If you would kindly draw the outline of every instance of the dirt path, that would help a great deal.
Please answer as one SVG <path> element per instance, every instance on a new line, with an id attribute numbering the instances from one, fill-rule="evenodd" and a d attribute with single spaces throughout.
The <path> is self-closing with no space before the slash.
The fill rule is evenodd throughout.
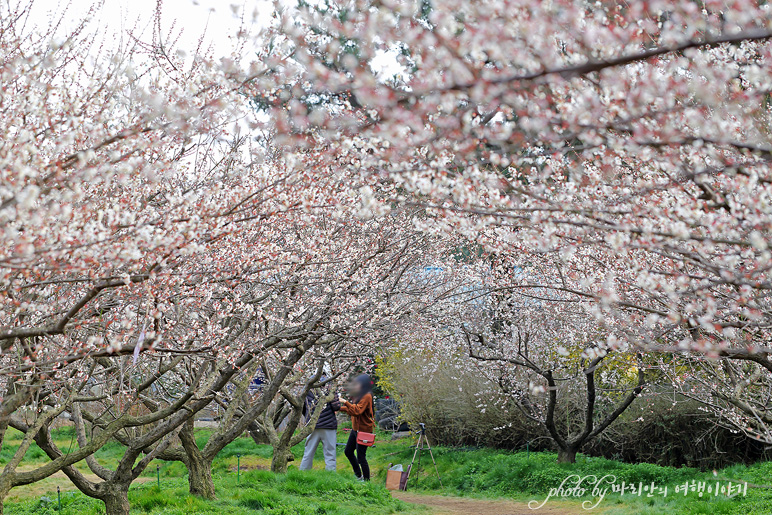
<path id="1" fill-rule="evenodd" d="M 551 506 L 547 505 L 538 510 L 532 510 L 528 508 L 527 503 L 504 500 L 485 500 L 447 496 L 415 494 L 416 493 L 393 491 L 392 496 L 408 503 L 424 505 L 432 508 L 433 515 L 527 515 L 539 514 L 552 515 L 574 515 L 583 512 L 580 506 L 570 507 L 563 503 Z"/>

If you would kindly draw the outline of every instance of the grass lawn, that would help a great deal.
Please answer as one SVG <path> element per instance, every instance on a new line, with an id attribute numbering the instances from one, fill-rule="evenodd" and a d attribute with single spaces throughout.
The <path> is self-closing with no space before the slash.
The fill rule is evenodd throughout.
<path id="1" fill-rule="evenodd" d="M 133 513 L 146 513 L 174 515 L 191 514 L 252 514 L 256 512 L 275 515 L 322 515 L 326 514 L 355 515 L 372 514 L 376 515 L 407 512 L 407 504 L 392 498 L 382 486 L 357 482 L 351 478 L 331 472 L 315 471 L 306 474 L 293 469 L 285 476 L 276 475 L 268 471 L 254 470 L 242 472 L 239 483 L 234 475 L 215 479 L 218 497 L 213 501 L 206 501 L 188 494 L 187 480 L 183 477 L 163 478 L 160 489 L 155 482 L 141 483 L 131 489 L 129 497 Z M 42 497 L 6 503 L 5 515 L 27 514 L 54 515 L 59 513 L 56 492 Z M 95 515 L 105 513 L 102 503 L 74 491 L 62 492 L 62 515 Z M 418 513 L 411 507 L 410 513 Z"/>
<path id="2" fill-rule="evenodd" d="M 437 447 L 434 452 L 442 479 L 440 486 L 427 452 L 422 453 L 420 470 L 411 480 L 410 489 L 414 492 L 482 498 L 504 498 L 517 501 L 542 500 L 570 474 L 605 476 L 610 474 L 616 477 L 617 483 L 668 486 L 667 497 L 610 493 L 594 511 L 610 515 L 651 515 L 665 513 L 676 515 L 707 514 L 772 515 L 772 488 L 748 488 L 747 496 L 736 497 L 675 493 L 676 486 L 692 480 L 710 485 L 730 479 L 758 485 L 772 485 L 772 462 L 730 467 L 714 473 L 703 473 L 695 469 L 662 467 L 648 464 L 628 464 L 580 455 L 575 465 L 557 465 L 555 454 L 498 451 L 486 449 L 458 449 Z M 332 514 L 349 515 L 400 513 L 431 514 L 429 510 L 393 499 L 383 486 L 388 463 L 409 464 L 413 452 L 411 439 L 391 442 L 385 434 L 368 453 L 374 480 L 369 484 L 356 483 L 340 446 L 338 454 L 338 474 L 319 470 L 303 473 L 296 470 L 304 446 L 298 445 L 292 450 L 297 458 L 286 476 L 277 476 L 264 469 L 270 466 L 271 447 L 257 445 L 249 438 L 240 438 L 225 448 L 215 461 L 213 473 L 217 490 L 217 501 L 204 501 L 187 494 L 186 469 L 181 463 L 159 462 L 160 489 L 157 484 L 155 463 L 151 465 L 130 490 L 132 513 L 167 514 L 213 513 L 224 514 L 259 513 L 291 515 Z M 6 514 L 57 514 L 56 486 L 62 489 L 62 514 L 87 515 L 103 513 L 102 503 L 78 493 L 61 473 L 42 482 L 12 490 L 5 504 Z M 98 461 L 107 466 L 114 464 L 124 451 L 118 443 L 110 443 L 96 454 Z M 581 501 L 593 499 L 590 494 L 576 499 L 549 501 L 546 506 L 570 506 L 570 513 L 582 513 Z M 0 455 L 0 465 L 7 462 L 20 436 L 9 432 Z M 75 446 L 71 431 L 62 428 L 54 436 L 62 450 Z M 23 466 L 29 467 L 46 462 L 42 451 L 33 446 Z M 317 452 L 315 468 L 323 469 L 321 447 Z M 348 434 L 340 430 L 339 441 L 344 442 Z M 199 436 L 203 443 L 207 432 L 201 429 Z M 237 460 L 242 470 L 237 480 Z M 84 463 L 77 466 L 86 472 Z"/>

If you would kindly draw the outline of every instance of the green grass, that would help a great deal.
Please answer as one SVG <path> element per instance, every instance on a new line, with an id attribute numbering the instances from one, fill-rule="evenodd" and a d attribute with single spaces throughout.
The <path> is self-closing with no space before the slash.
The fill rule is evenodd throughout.
<path id="1" fill-rule="evenodd" d="M 594 475 L 599 478 L 610 474 L 616 477 L 617 483 L 668 486 L 667 498 L 658 495 L 648 498 L 645 493 L 640 497 L 609 492 L 599 507 L 608 509 L 607 514 L 638 514 L 651 515 L 665 513 L 676 515 L 708 514 L 745 515 L 772 515 L 772 489 L 749 488 L 747 497 L 705 496 L 701 498 L 694 493 L 676 495 L 675 487 L 688 481 L 704 481 L 714 484 L 720 479 L 730 479 L 763 485 L 772 483 L 772 463 L 761 463 L 750 466 L 734 466 L 720 471 L 703 473 L 696 469 L 665 467 L 648 464 L 628 464 L 601 458 L 579 456 L 576 464 L 558 464 L 556 454 L 548 453 L 503 452 L 492 450 L 479 450 L 460 452 L 452 449 L 436 448 L 434 453 L 442 480 L 441 487 L 428 455 L 423 457 L 418 481 L 413 483 L 413 490 L 479 497 L 502 497 L 521 500 L 544 499 L 550 489 L 559 486 L 566 477 L 572 474 L 583 476 Z M 404 453 L 389 457 L 391 461 L 409 463 L 409 457 Z M 376 458 L 379 480 L 385 479 L 383 460 Z M 590 500 L 593 496 L 587 495 L 580 500 Z"/>
<path id="2" fill-rule="evenodd" d="M 557 487 L 570 474 L 603 476 L 614 475 L 618 483 L 668 486 L 667 498 L 657 494 L 648 498 L 646 491 L 640 497 L 609 492 L 600 506 L 610 515 L 633 513 L 647 515 L 666 513 L 674 515 L 711 514 L 740 515 L 772 515 L 772 463 L 759 463 L 749 466 L 738 465 L 714 472 L 701 472 L 697 469 L 666 467 L 646 463 L 630 464 L 611 460 L 580 455 L 575 464 L 557 464 L 557 454 L 544 452 L 535 453 L 502 451 L 489 449 L 461 451 L 449 448 L 434 448 L 434 454 L 442 481 L 441 486 L 427 452 L 423 454 L 418 479 L 412 483 L 413 490 L 426 492 L 477 497 L 501 497 L 525 501 L 545 498 L 551 488 Z M 727 479 L 759 485 L 767 485 L 771 488 L 749 488 L 747 496 L 731 498 L 704 495 L 701 499 L 696 493 L 675 495 L 675 487 L 691 480 L 713 484 L 720 480 L 725 484 Z M 409 448 L 387 457 L 375 455 L 373 461 L 377 470 L 376 481 L 384 481 L 387 462 L 409 463 L 413 453 Z M 578 499 L 590 500 L 593 496 L 587 495 Z M 383 455 L 392 446 L 384 446 Z"/>
<path id="3" fill-rule="evenodd" d="M 170 515 L 195 514 L 251 514 L 256 511 L 268 515 L 360 515 L 365 512 L 377 515 L 404 512 L 407 508 L 406 504 L 392 498 L 382 486 L 357 482 L 346 476 L 323 471 L 300 472 L 294 469 L 285 475 L 276 475 L 266 471 L 253 470 L 242 473 L 238 485 L 235 477 L 217 478 L 216 483 L 218 498 L 213 501 L 207 501 L 188 495 L 186 478 L 163 479 L 161 489 L 153 483 L 140 484 L 131 489 L 129 497 L 133 513 L 150 513 Z M 7 502 L 5 510 L 5 515 L 96 515 L 105 513 L 102 503 L 75 492 L 64 492 L 62 496 L 62 511 L 58 513 L 58 502 L 55 494 L 19 502 Z"/>
<path id="4" fill-rule="evenodd" d="M 600 506 L 605 514 L 616 515 L 668 513 L 672 515 L 713 514 L 736 515 L 772 515 L 772 489 L 749 488 L 747 497 L 733 498 L 675 494 L 674 487 L 687 481 L 714 481 L 725 478 L 761 485 L 772 483 L 772 463 L 728 467 L 714 474 L 689 468 L 664 467 L 648 464 L 630 464 L 580 455 L 576 464 L 558 465 L 554 453 L 509 452 L 489 449 L 458 449 L 438 447 L 433 449 L 442 480 L 440 486 L 427 451 L 421 454 L 420 468 L 411 478 L 410 487 L 413 492 L 486 498 L 505 498 L 523 501 L 543 498 L 570 474 L 605 476 L 610 473 L 620 482 L 650 484 L 669 487 L 667 498 L 623 495 L 610 492 Z M 397 441 L 380 440 L 367 454 L 374 474 L 372 484 L 355 483 L 348 463 L 339 446 L 337 474 L 320 470 L 304 473 L 295 470 L 304 449 L 302 444 L 292 449 L 296 459 L 287 475 L 275 475 L 265 470 L 270 464 L 271 448 L 257 445 L 249 438 L 240 438 L 225 448 L 215 461 L 213 469 L 218 500 L 206 501 L 187 495 L 186 468 L 180 463 L 160 462 L 161 490 L 156 486 L 156 467 L 153 463 L 129 493 L 133 513 L 164 514 L 200 513 L 234 514 L 259 512 L 269 514 L 376 514 L 402 512 L 416 513 L 422 511 L 393 499 L 383 487 L 388 463 L 409 464 L 413 454 L 412 439 Z M 54 477 L 37 484 L 12 490 L 6 505 L 6 514 L 56 514 L 56 486 L 62 486 L 63 514 L 86 515 L 103 513 L 102 504 L 75 491 L 64 477 Z M 110 443 L 96 454 L 98 461 L 108 466 L 114 465 L 124 452 L 118 443 Z M 20 435 L 11 434 L 0 452 L 0 464 L 7 462 Z M 63 429 L 54 434 L 60 448 L 67 449 L 72 440 L 71 430 Z M 23 465 L 42 464 L 47 460 L 38 449 L 33 447 Z M 241 481 L 236 483 L 237 455 L 241 455 Z M 316 468 L 324 467 L 320 446 L 315 461 Z M 202 445 L 209 434 L 202 429 L 197 436 Z M 574 501 L 577 513 L 582 512 L 578 502 L 592 498 L 586 496 Z M 348 433 L 339 430 L 339 441 L 344 442 Z"/>

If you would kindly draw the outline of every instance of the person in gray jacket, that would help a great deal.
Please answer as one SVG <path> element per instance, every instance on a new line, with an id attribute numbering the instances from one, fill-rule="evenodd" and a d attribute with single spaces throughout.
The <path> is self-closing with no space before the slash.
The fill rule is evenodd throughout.
<path id="1" fill-rule="evenodd" d="M 340 403 L 336 400 L 327 403 L 320 414 L 313 432 L 307 438 L 303 457 L 300 466 L 300 470 L 310 470 L 312 467 L 314 455 L 319 444 L 322 444 L 326 470 L 331 471 L 336 471 L 336 460 L 337 428 L 338 424 L 335 412 L 340 410 Z M 310 391 L 305 402 L 304 412 L 310 417 L 318 400 Z"/>

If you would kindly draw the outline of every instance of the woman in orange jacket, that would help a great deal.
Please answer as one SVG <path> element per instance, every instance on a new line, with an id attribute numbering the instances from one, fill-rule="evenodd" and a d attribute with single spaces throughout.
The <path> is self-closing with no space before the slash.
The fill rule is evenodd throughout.
<path id="1" fill-rule="evenodd" d="M 370 481 L 370 471 L 366 456 L 367 446 L 357 443 L 357 436 L 359 431 L 372 433 L 374 425 L 374 414 L 372 390 L 372 382 L 370 376 L 365 373 L 355 378 L 353 386 L 354 402 L 349 402 L 340 397 L 340 411 L 350 415 L 352 422 L 352 430 L 345 448 L 345 454 L 352 466 L 355 475 L 359 480 Z"/>

